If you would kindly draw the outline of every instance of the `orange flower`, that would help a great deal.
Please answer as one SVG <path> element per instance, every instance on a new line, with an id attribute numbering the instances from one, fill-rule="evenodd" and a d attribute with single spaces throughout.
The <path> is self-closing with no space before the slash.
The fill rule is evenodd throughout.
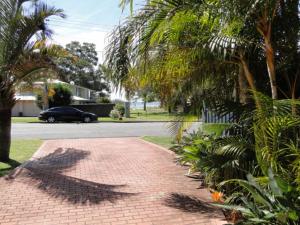
<path id="1" fill-rule="evenodd" d="M 223 203 L 223 193 L 221 192 L 214 192 L 211 194 L 212 198 L 212 199 L 214 202 Z"/>

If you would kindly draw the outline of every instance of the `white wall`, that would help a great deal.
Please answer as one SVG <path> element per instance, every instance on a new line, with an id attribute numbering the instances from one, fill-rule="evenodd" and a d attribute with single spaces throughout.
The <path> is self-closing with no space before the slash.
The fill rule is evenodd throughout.
<path id="1" fill-rule="evenodd" d="M 22 112 L 24 117 L 34 117 L 38 116 L 41 110 L 42 109 L 38 108 L 35 101 L 17 101 L 16 105 L 13 107 L 12 114 L 14 116 L 19 116 L 19 113 Z"/>

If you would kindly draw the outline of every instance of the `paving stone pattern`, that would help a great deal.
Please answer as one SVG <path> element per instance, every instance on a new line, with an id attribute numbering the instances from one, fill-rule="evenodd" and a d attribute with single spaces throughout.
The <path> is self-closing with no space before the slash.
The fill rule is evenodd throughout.
<path id="1" fill-rule="evenodd" d="M 206 203 L 210 201 L 209 192 L 205 189 L 198 189 L 199 182 L 184 176 L 187 169 L 178 165 L 174 162 L 174 155 L 156 146 L 147 143 L 137 138 L 107 138 L 102 139 L 51 140 L 45 142 L 40 149 L 29 162 L 25 164 L 8 177 L 0 179 L 0 224 L 20 224 L 24 225 L 47 224 L 53 225 L 62 224 L 78 225 L 82 224 L 125 225 L 166 225 L 170 224 L 181 225 L 195 224 L 204 225 L 218 225 L 224 223 L 222 213 Z"/>

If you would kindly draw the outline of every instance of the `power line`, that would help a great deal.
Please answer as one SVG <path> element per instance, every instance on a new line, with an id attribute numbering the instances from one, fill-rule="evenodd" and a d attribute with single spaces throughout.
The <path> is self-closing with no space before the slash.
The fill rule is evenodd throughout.
<path id="1" fill-rule="evenodd" d="M 54 19 L 50 19 L 47 21 L 51 22 L 55 22 L 64 23 L 75 25 L 96 26 L 109 27 L 111 28 L 115 26 L 106 24 L 101 24 L 86 22 L 78 22 L 70 20 L 61 20 L 53 18 Z"/>
<path id="2" fill-rule="evenodd" d="M 74 25 L 66 24 L 58 24 L 51 22 L 47 24 L 50 26 L 59 27 L 70 29 L 77 30 L 84 30 L 95 31 L 106 32 L 110 32 L 111 30 L 104 28 L 90 27 Z"/>

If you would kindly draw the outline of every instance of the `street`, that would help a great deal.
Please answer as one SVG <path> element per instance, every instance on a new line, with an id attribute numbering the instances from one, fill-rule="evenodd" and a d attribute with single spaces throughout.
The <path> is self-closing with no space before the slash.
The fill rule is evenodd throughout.
<path id="1" fill-rule="evenodd" d="M 171 134 L 168 130 L 168 124 L 164 122 L 162 123 L 92 123 L 88 124 L 82 123 L 58 123 L 54 124 L 40 123 L 16 123 L 12 125 L 12 137 L 18 139 L 59 139 L 82 138 L 112 137 L 126 137 L 149 136 L 168 136 Z"/>
<path id="2" fill-rule="evenodd" d="M 88 124 L 82 123 L 58 123 L 54 124 L 42 123 L 16 123 L 12 124 L 12 137 L 16 139 L 58 139 L 93 138 L 116 137 L 129 137 L 152 136 L 171 136 L 170 132 L 168 128 L 169 123 L 163 122 L 154 122 L 132 123 L 103 123 L 92 123 Z M 198 129 L 201 123 L 194 123 L 190 131 Z"/>

